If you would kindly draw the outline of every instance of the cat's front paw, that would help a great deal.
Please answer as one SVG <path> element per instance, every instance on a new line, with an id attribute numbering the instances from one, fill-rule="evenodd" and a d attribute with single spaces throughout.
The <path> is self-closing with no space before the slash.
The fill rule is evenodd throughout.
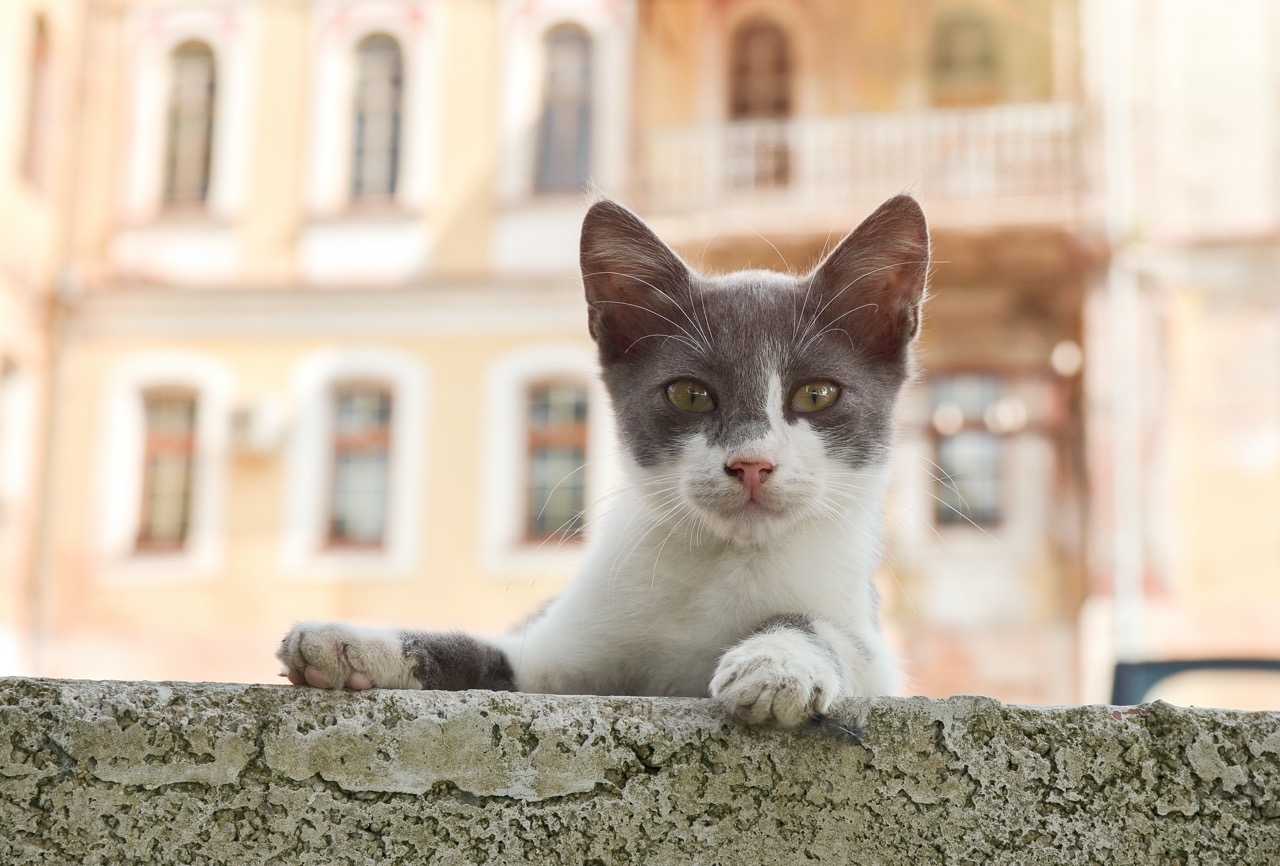
<path id="1" fill-rule="evenodd" d="M 729 712 L 748 723 L 773 724 L 787 728 L 795 727 L 816 716 L 825 714 L 841 691 L 841 677 L 834 659 L 803 634 L 786 631 L 754 635 L 728 651 L 721 657 L 710 685 L 710 694 Z"/>
<path id="2" fill-rule="evenodd" d="M 298 623 L 284 638 L 275 654 L 285 666 L 285 674 L 292 683 L 326 689 L 343 687 L 358 690 L 380 687 L 387 688 L 419 688 L 412 665 L 405 655 L 401 637 L 395 632 L 360 628 L 340 623 Z"/>

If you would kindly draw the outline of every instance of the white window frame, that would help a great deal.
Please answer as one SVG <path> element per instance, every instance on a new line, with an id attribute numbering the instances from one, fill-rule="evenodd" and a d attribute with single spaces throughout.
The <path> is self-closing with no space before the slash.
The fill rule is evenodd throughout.
<path id="1" fill-rule="evenodd" d="M 207 5 L 134 7 L 127 22 L 125 42 L 132 57 L 131 90 L 132 115 L 128 126 L 124 152 L 129 154 L 120 213 L 124 224 L 146 224 L 166 215 L 164 196 L 164 164 L 168 145 L 167 122 L 172 86 L 172 52 L 187 41 L 203 42 L 213 51 L 216 80 L 213 135 L 208 193 L 203 213 L 212 219 L 229 219 L 240 213 L 248 194 L 254 68 L 250 51 L 256 41 L 256 17 L 242 6 L 211 3 Z"/>
<path id="2" fill-rule="evenodd" d="M 311 218 L 346 218 L 368 204 L 351 197 L 354 96 L 357 68 L 356 48 L 367 36 L 384 34 L 396 40 L 400 48 L 402 64 L 401 121 L 397 188 L 388 205 L 408 216 L 423 211 L 434 194 L 432 171 L 436 163 L 438 99 L 444 72 L 442 54 L 435 23 L 440 13 L 432 0 L 317 0 L 312 5 L 312 43 L 313 49 L 310 130 L 305 193 L 308 213 Z"/>
<path id="3" fill-rule="evenodd" d="M 426 482 L 426 419 L 429 389 L 428 372 L 420 360 L 393 350 L 359 347 L 313 353 L 299 362 L 292 378 L 293 422 L 287 461 L 281 563 L 286 578 L 302 580 L 405 578 L 419 565 Z M 333 387 L 352 381 L 384 383 L 392 398 L 390 473 L 391 480 L 383 545 L 375 549 L 332 547 L 327 545 L 333 451 Z"/>
<path id="4" fill-rule="evenodd" d="M 620 192 L 625 186 L 631 122 L 631 79 L 635 10 L 633 2 L 583 2 L 579 0 L 502 0 L 501 19 L 502 94 L 501 135 L 503 154 L 500 164 L 499 198 L 506 204 L 528 204 L 530 199 L 554 201 L 567 198 L 580 209 L 581 193 L 538 193 L 535 187 L 538 133 L 546 75 L 545 50 L 547 34 L 558 25 L 569 24 L 582 28 L 592 40 L 592 114 L 590 167 L 592 182 L 602 190 Z"/>
<path id="5" fill-rule="evenodd" d="M 506 579 L 514 573 L 565 576 L 581 559 L 582 545 L 529 542 L 526 531 L 529 427 L 527 401 L 531 387 L 551 381 L 580 383 L 588 395 L 585 532 L 589 535 L 591 522 L 600 515 L 603 496 L 622 480 L 617 462 L 612 459 L 618 450 L 608 398 L 597 374 L 598 362 L 593 347 L 570 344 L 542 344 L 522 349 L 495 360 L 486 372 L 486 406 L 483 471 L 478 559 L 489 578 Z"/>
<path id="6" fill-rule="evenodd" d="M 120 363 L 108 376 L 105 389 L 103 448 L 99 454 L 102 471 L 97 522 L 99 529 L 99 576 L 105 580 L 188 580 L 215 576 L 223 561 L 225 500 L 228 473 L 228 431 L 234 388 L 233 376 L 221 360 L 191 353 L 159 352 L 135 356 Z M 146 431 L 144 396 L 148 390 L 180 387 L 194 394 L 197 408 L 193 486 L 188 534 L 180 551 L 138 550 L 144 478 L 144 451 Z"/>
<path id="7" fill-rule="evenodd" d="M 556 25 L 544 33 L 542 50 L 544 79 L 541 90 L 539 111 L 534 146 L 533 186 L 536 195 L 560 195 L 566 193 L 581 193 L 592 175 L 593 139 L 594 131 L 592 121 L 596 110 L 594 80 L 598 63 L 593 35 L 574 23 L 566 22 Z M 571 103 L 563 98 L 563 94 L 552 92 L 553 76 L 547 62 L 551 56 L 554 45 L 553 36 L 558 33 L 566 34 L 575 41 L 580 38 L 585 49 L 584 65 L 587 87 L 574 95 L 584 98 L 588 123 L 584 130 L 580 124 L 574 124 L 574 131 L 585 133 L 587 146 L 583 164 L 575 160 L 572 167 L 582 170 L 580 178 L 561 178 L 555 170 L 546 170 L 556 163 L 555 148 L 548 149 L 547 144 L 562 145 L 567 143 L 555 131 L 546 129 L 548 119 L 558 116 L 565 107 L 583 108 L 583 99 L 575 99 Z M 562 185 L 558 182 L 562 179 L 568 182 Z"/>
<path id="8" fill-rule="evenodd" d="M 495 273 L 526 277 L 530 274 L 572 274 L 577 268 L 577 249 L 582 213 L 582 191 L 544 192 L 536 191 L 537 145 L 546 76 L 546 36 L 555 27 L 565 24 L 581 27 L 592 40 L 592 113 L 589 164 L 592 187 L 619 196 L 626 190 L 630 152 L 633 36 L 636 12 L 633 0 L 583 2 L 579 0 L 501 0 L 500 54 L 502 58 L 500 119 L 501 155 L 498 171 L 497 195 L 500 206 L 494 221 L 490 263 Z"/>

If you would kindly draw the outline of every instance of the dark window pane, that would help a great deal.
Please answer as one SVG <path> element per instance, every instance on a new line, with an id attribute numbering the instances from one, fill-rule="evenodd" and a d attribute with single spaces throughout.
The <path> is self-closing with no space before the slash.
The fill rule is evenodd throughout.
<path id="1" fill-rule="evenodd" d="M 1003 386 L 998 377 L 982 375 L 956 375 L 937 379 L 932 385 L 935 429 L 939 434 L 937 448 L 936 521 L 941 524 L 996 524 L 1002 519 L 1002 469 L 1005 437 L 991 431 L 987 423 L 988 411 L 1002 398 Z"/>
<path id="2" fill-rule="evenodd" d="M 351 193 L 353 198 L 391 197 L 395 194 L 398 182 L 403 92 L 403 70 L 401 49 L 396 41 L 388 36 L 379 34 L 365 38 L 356 49 L 356 75 L 353 127 L 353 150 Z"/>
<path id="3" fill-rule="evenodd" d="M 790 151 L 787 120 L 792 114 L 791 55 L 787 36 L 781 27 L 771 21 L 757 19 L 744 24 L 735 31 L 730 45 L 730 70 L 729 118 L 734 122 L 729 132 L 726 165 L 731 186 L 750 189 L 764 189 L 786 185 L 790 178 Z"/>
<path id="4" fill-rule="evenodd" d="M 581 448 L 540 448 L 531 453 L 531 476 L 529 510 L 531 515 L 529 528 L 531 536 L 542 537 L 572 533 L 581 526 L 584 503 L 584 479 L 581 470 L 585 462 L 585 454 Z"/>
<path id="5" fill-rule="evenodd" d="M 529 429 L 527 508 L 526 532 L 531 539 L 546 539 L 554 536 L 568 537 L 582 526 L 586 490 L 587 394 L 580 385 L 568 383 L 551 383 L 534 388 L 529 392 L 528 407 Z"/>
<path id="6" fill-rule="evenodd" d="M 581 189 L 589 179 L 592 111 L 592 44 L 589 36 L 577 26 L 563 25 L 550 30 L 545 41 L 545 73 L 542 110 L 538 130 L 538 149 L 535 187 L 539 192 L 574 191 Z"/>
<path id="7" fill-rule="evenodd" d="M 730 88 L 730 117 L 735 120 L 767 118 L 785 118 L 791 115 L 791 61 L 787 38 L 782 28 L 770 21 L 756 20 L 742 25 L 734 34 L 731 51 Z"/>
<path id="8" fill-rule="evenodd" d="M 937 104 L 955 106 L 992 104 L 999 99 L 999 56 L 996 35 L 990 22 L 980 15 L 965 13 L 944 18 L 935 26 L 932 47 L 932 66 L 934 97 Z"/>
<path id="9" fill-rule="evenodd" d="M 137 545 L 141 548 L 179 548 L 185 543 L 189 529 L 193 484 L 195 441 L 196 403 L 193 395 L 173 392 L 152 392 L 144 395 L 145 440 L 144 447 L 142 504 Z"/>
<path id="10" fill-rule="evenodd" d="M 174 50 L 170 64 L 171 76 L 168 121 L 168 143 L 165 167 L 164 200 L 171 204 L 204 203 L 207 199 L 210 181 L 216 82 L 215 60 L 212 50 L 201 42 L 188 42 Z"/>
<path id="11" fill-rule="evenodd" d="M 377 546 L 383 543 L 388 519 L 390 486 L 391 423 L 393 408 L 392 396 L 386 389 L 375 385 L 347 385 L 336 389 L 333 395 L 334 438 L 328 540 L 335 545 Z"/>
<path id="12" fill-rule="evenodd" d="M 965 523 L 992 524 L 998 522 L 1001 516 L 1000 500 L 1002 443 L 998 435 L 980 431 L 965 431 L 941 439 L 938 444 L 938 466 L 941 476 L 936 493 L 940 501 L 936 511 L 939 523 Z"/>

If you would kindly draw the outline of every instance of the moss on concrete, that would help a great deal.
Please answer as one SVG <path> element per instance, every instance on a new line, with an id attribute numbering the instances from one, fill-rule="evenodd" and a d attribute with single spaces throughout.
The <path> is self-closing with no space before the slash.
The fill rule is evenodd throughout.
<path id="1" fill-rule="evenodd" d="M 861 745 L 831 726 L 792 733 L 750 729 L 726 722 L 710 702 L 430 692 L 333 693 L 302 689 L 224 685 L 2 680 L 0 689 L 0 864 L 362 864 L 366 863 L 499 864 L 730 864 L 823 862 L 869 864 L 1280 864 L 1280 714 L 1184 710 L 1161 704 L 1128 710 L 1094 707 L 1043 710 L 1005 706 L 987 699 L 886 699 L 849 703 L 841 722 L 862 728 Z"/>

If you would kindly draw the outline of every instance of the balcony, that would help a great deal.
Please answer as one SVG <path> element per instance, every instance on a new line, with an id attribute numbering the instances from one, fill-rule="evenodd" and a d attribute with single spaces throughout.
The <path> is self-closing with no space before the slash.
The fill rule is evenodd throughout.
<path id="1" fill-rule="evenodd" d="M 637 197 L 643 212 L 699 233 L 729 214 L 749 217 L 755 230 L 829 231 L 834 215 L 868 208 L 887 196 L 908 189 L 923 199 L 935 225 L 955 228 L 1074 223 L 1079 217 L 1085 184 L 1081 109 L 1073 104 L 1051 103 L 772 121 L 749 121 L 717 126 L 656 129 L 641 136 Z"/>

